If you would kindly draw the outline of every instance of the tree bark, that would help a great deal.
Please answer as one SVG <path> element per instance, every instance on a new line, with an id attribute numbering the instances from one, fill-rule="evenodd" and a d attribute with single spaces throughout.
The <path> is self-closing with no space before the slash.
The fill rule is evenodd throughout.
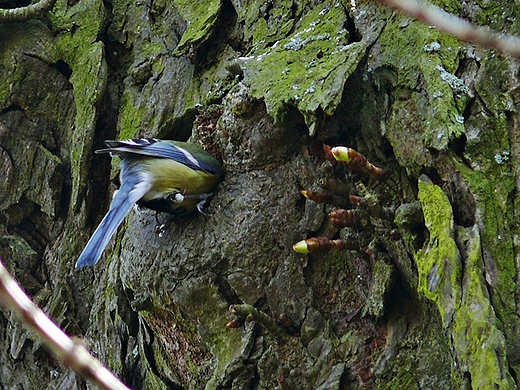
<path id="1" fill-rule="evenodd" d="M 89 349 L 132 389 L 391 389 L 516 388 L 520 372 L 518 303 L 520 151 L 518 62 L 500 53 L 463 43 L 433 28 L 371 2 L 204 1 L 58 1 L 50 12 L 26 22 L 0 25 L 0 150 L 2 164 L 0 186 L 0 257 L 34 300 L 68 333 L 84 340 Z M 204 147 L 222 161 L 227 173 L 204 215 L 178 220 L 160 214 L 159 220 L 173 223 L 157 234 L 154 212 L 145 209 L 132 212 L 95 267 L 75 272 L 74 262 L 107 209 L 117 182 L 117 163 L 92 153 L 106 140 L 146 137 L 192 141 Z M 0 309 L 0 388 L 91 388 L 81 378 L 57 363 L 9 312 Z M 444 2 L 443 8 L 476 23 L 517 35 L 517 3 Z M 386 173 L 381 179 L 333 161 L 322 145 L 352 147 Z M 343 247 L 304 255 L 292 251 L 293 244 L 314 236 L 347 242 Z M 356 210 L 352 225 L 338 229 L 326 215 L 336 208 Z M 324 203 L 305 198 L 299 191 L 329 192 Z"/>

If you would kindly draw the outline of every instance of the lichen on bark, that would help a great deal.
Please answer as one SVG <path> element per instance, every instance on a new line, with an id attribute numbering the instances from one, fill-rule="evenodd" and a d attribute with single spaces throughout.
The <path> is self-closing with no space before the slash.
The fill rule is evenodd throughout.
<path id="1" fill-rule="evenodd" d="M 460 282 L 462 267 L 459 254 L 454 237 L 454 224 L 452 210 L 449 200 L 440 187 L 433 184 L 429 178 L 424 175 L 419 178 L 419 189 L 418 198 L 421 203 L 425 220 L 425 225 L 429 232 L 428 242 L 422 250 L 416 254 L 415 259 L 418 268 L 419 278 L 418 290 L 437 304 L 443 321 L 444 326 L 448 326 L 453 320 L 454 313 L 458 308 L 461 293 Z"/>
<path id="2" fill-rule="evenodd" d="M 265 99 L 268 112 L 274 118 L 276 123 L 281 123 L 284 112 L 291 106 L 296 107 L 304 117 L 306 123 L 309 128 L 310 135 L 314 135 L 316 128 L 323 119 L 323 114 L 332 115 L 339 104 L 342 95 L 345 82 L 365 55 L 366 45 L 363 41 L 356 42 L 347 29 L 346 22 L 347 11 L 341 4 L 331 2 L 306 12 L 298 23 L 294 32 L 266 48 L 262 40 L 256 42 L 248 56 L 239 58 L 238 62 L 244 69 L 247 83 L 251 85 L 251 92 L 254 97 Z"/>
<path id="3" fill-rule="evenodd" d="M 487 286 L 482 272 L 483 268 L 482 253 L 479 228 L 476 224 L 472 228 L 455 227 L 450 203 L 443 191 L 426 177 L 421 177 L 419 184 L 419 199 L 423 208 L 426 226 L 429 231 L 429 239 L 423 250 L 415 256 L 419 272 L 419 290 L 436 303 L 442 316 L 444 326 L 451 335 L 454 350 L 460 362 L 471 375 L 473 388 L 488 388 L 492 387 L 508 389 L 515 385 L 507 369 L 505 336 L 497 325 L 498 321 L 487 292 Z"/>

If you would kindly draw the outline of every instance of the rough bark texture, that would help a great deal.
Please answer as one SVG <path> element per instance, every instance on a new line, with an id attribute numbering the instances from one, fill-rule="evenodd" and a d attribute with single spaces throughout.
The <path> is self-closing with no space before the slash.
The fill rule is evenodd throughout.
<path id="1" fill-rule="evenodd" d="M 27 291 L 71 335 L 82 337 L 92 351 L 133 389 L 392 389 L 515 388 L 520 372 L 519 268 L 520 152 L 518 63 L 499 54 L 465 45 L 438 31 L 369 2 L 309 1 L 142 1 L 58 0 L 53 10 L 42 17 L 18 24 L 0 25 L 0 255 Z M 208 209 L 208 215 L 174 222 L 163 234 L 156 234 L 154 213 L 146 210 L 132 212 L 96 267 L 78 272 L 72 269 L 79 253 L 107 209 L 118 166 L 92 152 L 107 139 L 143 136 L 184 140 L 189 137 L 222 159 L 227 173 Z M 0 310 L 0 389 L 85 388 L 83 380 L 58 364 L 8 312 Z M 519 8 L 516 2 L 444 2 L 437 4 L 476 23 L 518 35 Z M 373 206 L 361 208 L 362 217 L 353 228 L 334 229 L 326 216 L 335 206 L 315 203 L 300 196 L 300 189 L 333 191 L 339 204 L 349 209 L 348 196 L 355 193 Z M 379 182 L 327 160 L 322 144 L 352 146 L 388 174 Z M 294 242 L 314 236 L 341 238 L 357 245 L 358 249 L 298 256 L 292 249 Z M 238 305 L 239 318 L 227 310 L 232 304 Z"/>

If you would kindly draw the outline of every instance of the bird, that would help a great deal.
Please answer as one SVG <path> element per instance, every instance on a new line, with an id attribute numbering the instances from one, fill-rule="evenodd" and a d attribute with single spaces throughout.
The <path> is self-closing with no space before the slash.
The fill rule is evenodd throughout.
<path id="1" fill-rule="evenodd" d="M 218 184 L 223 178 L 224 173 L 221 164 L 208 152 L 191 143 L 153 138 L 143 138 L 118 141 L 112 140 L 105 141 L 107 148 L 96 150 L 96 154 L 109 153 L 112 157 L 116 156 L 121 157 L 120 188 L 115 194 L 108 211 L 88 242 L 75 265 L 76 269 L 95 265 L 99 260 L 105 248 L 119 226 L 135 204 L 160 212 L 166 212 L 176 215 L 187 215 L 197 210 L 201 212 L 204 205 L 213 194 Z"/>

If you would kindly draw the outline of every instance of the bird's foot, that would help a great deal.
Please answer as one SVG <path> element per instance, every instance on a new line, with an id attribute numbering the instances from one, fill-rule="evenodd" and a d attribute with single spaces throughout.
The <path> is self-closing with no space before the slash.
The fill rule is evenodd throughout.
<path id="1" fill-rule="evenodd" d="M 159 211 L 156 211 L 155 213 L 155 217 L 157 225 L 154 228 L 154 232 L 158 234 L 160 236 L 158 237 L 163 237 L 166 232 L 166 231 L 171 225 L 171 220 L 164 223 L 161 223 L 159 220 Z"/>
<path id="2" fill-rule="evenodd" d="M 199 201 L 196 206 L 198 211 L 205 216 L 207 216 L 207 215 L 204 211 L 204 207 L 208 201 L 213 195 L 214 194 L 213 192 L 206 194 L 199 194 L 193 195 L 193 199 L 201 200 Z"/>

